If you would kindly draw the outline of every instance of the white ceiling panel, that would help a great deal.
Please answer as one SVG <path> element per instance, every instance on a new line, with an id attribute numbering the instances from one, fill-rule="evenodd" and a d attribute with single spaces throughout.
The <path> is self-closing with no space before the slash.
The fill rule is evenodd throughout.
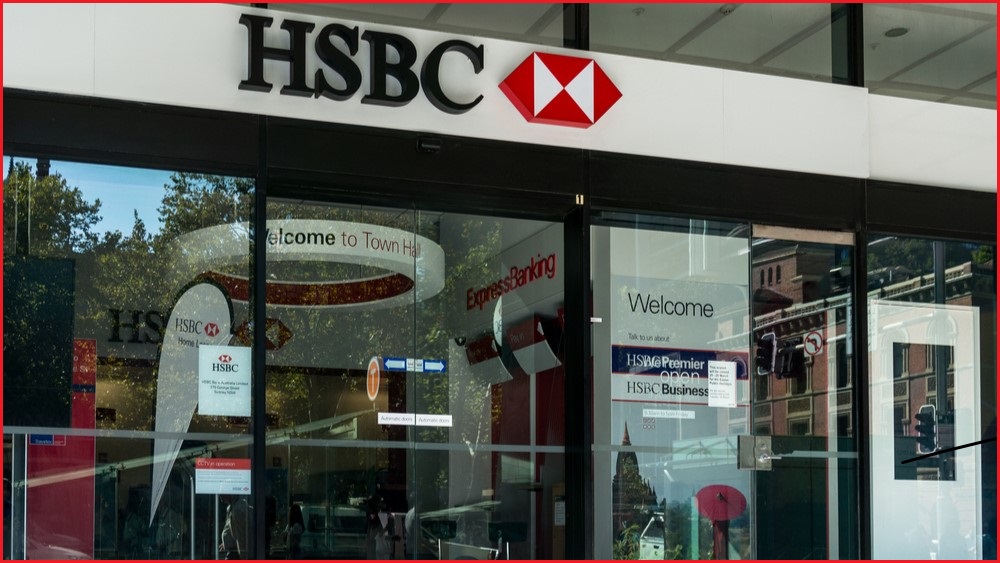
<path id="1" fill-rule="evenodd" d="M 451 4 L 439 20 L 441 25 L 477 29 L 483 29 L 508 34 L 527 34 L 540 19 L 544 17 L 552 5 L 531 3 L 519 4 L 468 4 L 458 3 Z M 561 10 L 557 18 L 561 27 Z"/>
<path id="2" fill-rule="evenodd" d="M 798 4 L 790 5 L 752 4 L 740 4 L 737 8 L 677 52 L 681 54 L 748 63 L 756 60 L 798 33 L 822 20 L 830 20 L 830 8 L 828 4 Z"/>
<path id="3" fill-rule="evenodd" d="M 800 42 L 793 47 L 785 50 L 763 66 L 776 69 L 798 76 L 811 78 L 825 81 L 830 79 L 832 74 L 831 66 L 832 54 L 832 36 L 831 27 L 827 25 Z"/>
<path id="4" fill-rule="evenodd" d="M 722 4 L 592 4 L 590 8 L 591 18 L 591 46 L 596 50 L 616 52 L 622 54 L 635 53 L 646 58 L 658 58 L 670 47 L 711 15 L 717 12 Z"/>
<path id="5" fill-rule="evenodd" d="M 984 32 L 931 58 L 925 62 L 893 79 L 895 81 L 956 89 L 964 88 L 971 83 L 984 77 L 984 73 L 979 54 L 986 52 L 996 52 L 996 37 L 994 33 Z"/>
<path id="6" fill-rule="evenodd" d="M 909 65 L 917 63 L 945 47 L 966 37 L 984 25 L 983 21 L 956 16 L 942 15 L 930 16 L 926 13 L 901 6 L 867 5 L 864 17 L 865 55 L 865 73 L 867 78 L 879 81 L 892 77 Z M 906 34 L 899 37 L 887 37 L 884 32 L 897 28 L 904 28 L 908 30 Z M 995 61 L 995 50 L 992 57 Z"/>
<path id="7" fill-rule="evenodd" d="M 996 96 L 996 77 L 994 72 L 994 77 L 991 79 L 976 87 L 971 89 L 970 92 L 978 94 L 991 95 Z"/>
<path id="8" fill-rule="evenodd" d="M 376 21 L 385 22 L 387 17 L 396 20 L 411 20 L 409 25 L 414 25 L 414 21 L 425 20 L 437 4 L 430 3 L 305 3 L 271 4 L 274 9 L 314 14 L 326 17 L 338 17 L 354 19 L 365 21 Z"/>

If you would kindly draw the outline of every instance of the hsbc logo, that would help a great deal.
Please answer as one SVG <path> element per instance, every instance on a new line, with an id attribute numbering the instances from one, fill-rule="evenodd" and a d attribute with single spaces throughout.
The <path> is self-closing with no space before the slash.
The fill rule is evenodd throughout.
<path id="1" fill-rule="evenodd" d="M 238 22 L 246 28 L 246 78 L 239 82 L 238 89 L 256 92 L 271 92 L 275 78 L 283 78 L 280 95 L 344 102 L 352 98 L 368 83 L 367 93 L 361 96 L 360 103 L 398 108 L 407 105 L 422 91 L 434 107 L 443 112 L 457 115 L 468 112 L 477 107 L 485 96 L 470 92 L 452 99 L 441 79 L 452 74 L 441 72 L 445 55 L 467 59 L 459 64 L 460 72 L 470 78 L 486 69 L 486 46 L 455 39 L 443 40 L 425 53 L 419 52 L 413 41 L 399 34 L 360 28 L 334 22 L 319 28 L 312 22 L 284 19 L 272 30 L 273 18 L 243 13 Z M 499 84 L 499 88 L 529 122 L 586 128 L 594 124 L 622 97 L 622 93 L 593 59 L 536 52 L 523 61 Z M 288 67 L 283 76 L 265 76 L 266 60 L 277 61 Z M 360 49 L 364 42 L 368 44 L 369 63 L 365 67 Z"/>
<path id="2" fill-rule="evenodd" d="M 501 82 L 499 87 L 518 110 L 530 122 L 587 128 L 597 122 L 622 96 L 620 91 L 596 62 L 585 58 L 534 52 Z"/>
<path id="3" fill-rule="evenodd" d="M 220 331 L 219 326 L 213 322 L 204 322 L 191 319 L 176 318 L 174 327 L 177 332 L 192 334 L 203 334 L 209 337 L 214 337 L 218 335 Z"/>
<path id="4" fill-rule="evenodd" d="M 238 364 L 233 363 L 233 358 L 228 354 L 222 354 L 217 358 L 220 361 L 211 363 L 211 371 L 213 372 L 234 373 L 239 372 Z"/>

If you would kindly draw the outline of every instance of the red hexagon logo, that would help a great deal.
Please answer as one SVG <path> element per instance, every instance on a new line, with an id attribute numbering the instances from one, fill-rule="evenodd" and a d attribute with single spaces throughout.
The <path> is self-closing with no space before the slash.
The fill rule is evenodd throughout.
<path id="1" fill-rule="evenodd" d="M 213 337 L 217 336 L 219 332 L 219 328 L 217 324 L 212 322 L 204 324 L 204 332 L 206 336 Z"/>
<path id="2" fill-rule="evenodd" d="M 591 59 L 534 52 L 527 58 L 498 86 L 527 120 L 531 122 L 586 128 L 597 122 L 623 95 L 595 61 Z"/>
<path id="3" fill-rule="evenodd" d="M 232 361 L 232 357 L 230 355 L 226 354 L 221 354 L 218 359 L 222 363 L 229 363 Z"/>

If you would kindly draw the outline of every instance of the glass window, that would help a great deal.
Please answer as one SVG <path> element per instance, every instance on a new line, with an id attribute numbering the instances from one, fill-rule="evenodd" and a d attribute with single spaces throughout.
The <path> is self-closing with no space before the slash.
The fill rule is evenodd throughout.
<path id="1" fill-rule="evenodd" d="M 814 558 L 849 558 L 859 550 L 855 533 L 858 509 L 851 499 L 857 494 L 857 441 L 850 422 L 855 415 L 853 394 L 844 388 L 855 353 L 853 340 L 851 279 L 853 238 L 849 233 L 789 230 L 774 226 L 754 225 L 751 247 L 751 267 L 773 266 L 776 276 L 775 285 L 753 291 L 752 298 L 756 374 L 774 385 L 771 400 L 754 402 L 754 427 L 770 425 L 770 450 L 780 457 L 766 470 L 753 470 L 755 489 L 755 559 Z M 826 527 L 829 536 L 808 532 Z M 774 347 L 774 355 L 767 353 L 766 341 Z M 784 276 L 778 281 L 779 265 Z"/>
<path id="2" fill-rule="evenodd" d="M 391 3 L 309 3 L 305 4 L 290 3 L 273 5 L 274 9 L 308 14 L 330 18 L 432 30 L 456 34 L 497 38 L 547 45 L 563 46 L 563 5 L 546 3 L 508 4 L 418 3 L 409 4 Z"/>
<path id="3" fill-rule="evenodd" d="M 969 557 L 995 559 L 996 508 L 995 437 L 996 429 L 995 383 L 996 309 L 995 245 L 990 244 L 875 235 L 868 245 L 871 425 L 873 554 L 876 558 L 886 556 L 920 559 Z"/>
<path id="4" fill-rule="evenodd" d="M 865 4 L 864 9 L 864 59 L 865 85 L 872 93 L 996 109 L 996 4 L 901 4 Z"/>
<path id="5" fill-rule="evenodd" d="M 749 241 L 745 225 L 689 219 L 607 213 L 591 231 L 594 315 L 604 320 L 594 324 L 594 550 L 597 559 L 652 559 L 751 558 L 751 475 L 736 468 L 736 436 L 749 433 L 751 392 L 749 334 L 751 329 Z M 732 511 L 728 515 L 728 544 L 713 543 L 713 525 L 706 502 L 719 502 L 715 492 L 725 495 Z M 757 384 L 755 394 L 766 395 L 767 387 Z"/>
<path id="6" fill-rule="evenodd" d="M 828 4 L 610 4 L 595 3 L 590 6 L 590 41 L 592 50 L 624 55 L 828 82 L 832 80 L 832 55 L 831 8 Z"/>
<path id="7" fill-rule="evenodd" d="M 237 339 L 238 320 L 225 293 L 204 278 L 215 268 L 248 275 L 249 247 L 245 226 L 253 203 L 253 182 L 242 178 L 8 157 L 4 161 L 4 399 L 5 555 L 13 558 L 214 559 L 227 510 L 213 490 L 202 488 L 197 469 L 206 460 L 224 460 L 226 472 L 240 482 L 249 476 L 249 347 Z M 225 256 L 216 253 L 219 243 L 199 235 L 219 224 L 233 225 Z"/>
<path id="8" fill-rule="evenodd" d="M 329 559 L 454 558 L 558 559 L 559 491 L 564 481 L 564 376 L 562 368 L 563 226 L 559 223 L 419 210 L 269 199 L 267 229 L 268 423 L 267 475 L 279 525 L 271 529 L 273 557 Z M 302 512 L 306 530 L 294 545 L 280 534 L 294 509 Z"/>

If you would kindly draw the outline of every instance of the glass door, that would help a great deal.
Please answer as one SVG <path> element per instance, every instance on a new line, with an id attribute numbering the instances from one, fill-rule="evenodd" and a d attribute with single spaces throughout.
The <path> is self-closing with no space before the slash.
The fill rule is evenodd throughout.
<path id="1" fill-rule="evenodd" d="M 749 367 L 750 294 L 747 281 L 750 262 L 749 228 L 746 224 L 606 213 L 596 218 L 591 231 L 592 250 L 594 395 L 594 550 L 596 559 L 752 559 L 751 513 L 752 475 L 737 468 L 738 436 L 750 434 L 751 382 Z"/>
<path id="2" fill-rule="evenodd" d="M 755 559 L 849 559 L 858 557 L 857 422 L 856 411 L 855 348 L 852 337 L 854 322 L 852 300 L 853 234 L 754 225 L 750 245 L 750 285 L 752 308 L 752 412 L 751 435 L 740 439 L 740 467 L 753 477 L 752 521 Z"/>
<path id="3" fill-rule="evenodd" d="M 302 559 L 541 559 L 558 557 L 556 498 L 564 479 L 562 319 L 563 297 L 563 227 L 561 223 L 424 210 L 271 198 L 268 202 L 267 243 L 267 495 L 275 516 L 268 522 L 268 557 Z"/>
<path id="4" fill-rule="evenodd" d="M 857 557 L 857 464 L 853 386 L 852 297 L 853 235 L 844 233 L 810 231 L 701 220 L 607 213 L 596 216 L 591 232 L 592 251 L 594 396 L 594 553 L 600 559 L 829 559 Z"/>

